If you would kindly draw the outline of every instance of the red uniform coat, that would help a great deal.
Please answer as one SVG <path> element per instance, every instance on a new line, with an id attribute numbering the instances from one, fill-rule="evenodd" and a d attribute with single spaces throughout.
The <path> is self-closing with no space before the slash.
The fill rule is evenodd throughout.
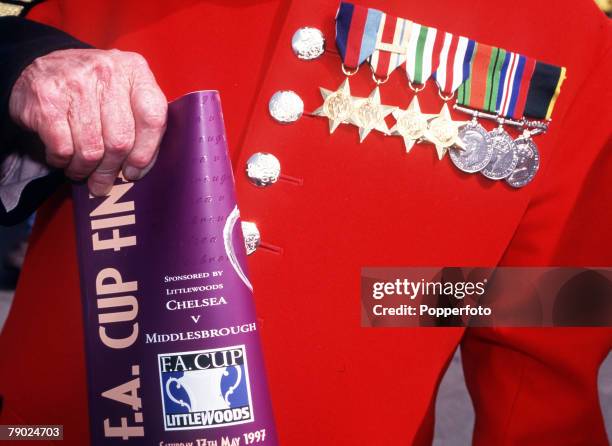
<path id="1" fill-rule="evenodd" d="M 260 248 L 249 260 L 280 439 L 283 445 L 366 445 L 427 444 L 433 432 L 432 408 L 438 382 L 457 344 L 462 340 L 466 375 L 477 413 L 475 444 L 560 445 L 607 444 L 597 397 L 597 369 L 612 344 L 611 330 L 431 329 L 360 329 L 359 267 L 382 265 L 610 265 L 610 182 L 606 176 L 612 166 L 607 117 L 610 103 L 610 24 L 591 2 L 498 2 L 466 0 L 432 2 L 368 0 L 365 5 L 566 67 L 569 72 L 548 135 L 538 139 L 542 168 L 533 184 L 520 190 L 454 169 L 448 158 L 438 162 L 433 146 L 422 144 L 406 155 L 400 139 L 373 133 L 360 145 L 355 127 L 342 126 L 330 137 L 325 119 L 306 117 L 290 126 L 276 124 L 267 113 L 268 98 L 277 90 L 293 89 L 303 98 L 308 112 L 320 105 L 319 85 L 333 90 L 343 81 L 339 57 L 330 51 L 316 61 L 304 62 L 293 56 L 289 40 L 297 28 L 310 25 L 322 29 L 333 49 L 335 0 L 281 1 L 195 1 L 167 2 L 58 0 L 44 3 L 31 12 L 29 17 L 58 27 L 98 47 L 137 51 L 147 58 L 164 92 L 171 99 L 191 90 L 214 88 L 221 92 L 236 173 L 238 196 L 243 219 L 256 222 L 266 243 L 281 247 L 281 253 Z M 65 424 L 65 445 L 88 445 L 88 431 L 82 327 L 71 202 L 64 191 L 51 199 L 40 213 L 13 308 L 1 338 L 0 393 L 4 395 L 3 422 Z M 277 155 L 285 174 L 303 179 L 303 186 L 282 181 L 265 189 L 253 187 L 242 174 L 248 157 L 259 150 Z M 381 90 L 383 102 L 406 107 L 412 96 L 399 70 Z M 365 96 L 374 88 L 367 67 L 351 79 L 354 95 Z M 442 105 L 432 84 L 420 96 L 423 112 L 437 112 Z"/>

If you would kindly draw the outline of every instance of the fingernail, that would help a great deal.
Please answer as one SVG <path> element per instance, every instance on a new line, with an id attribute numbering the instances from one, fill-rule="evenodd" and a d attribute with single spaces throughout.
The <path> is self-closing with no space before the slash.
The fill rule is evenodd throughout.
<path id="1" fill-rule="evenodd" d="M 143 169 L 142 168 L 142 173 L 141 178 L 148 174 L 151 169 L 153 168 L 155 162 L 155 158 L 150 164 Z"/>
<path id="2" fill-rule="evenodd" d="M 124 169 L 124 174 L 125 178 L 131 181 L 134 181 L 139 179 L 144 175 L 144 171 L 135 167 L 131 166 L 126 166 Z"/>
<path id="3" fill-rule="evenodd" d="M 107 196 L 110 191 L 113 185 L 109 185 L 96 182 L 89 182 L 89 187 L 91 194 L 98 197 Z"/>

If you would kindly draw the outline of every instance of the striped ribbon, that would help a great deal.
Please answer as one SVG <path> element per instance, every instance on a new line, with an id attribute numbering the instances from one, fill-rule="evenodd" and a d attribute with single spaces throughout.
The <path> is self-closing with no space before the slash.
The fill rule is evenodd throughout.
<path id="1" fill-rule="evenodd" d="M 452 95 L 469 76 L 470 72 L 470 66 L 474 52 L 476 42 L 465 37 L 458 36 L 445 32 L 443 46 L 439 58 L 439 65 L 433 76 L 441 92 L 447 95 Z"/>
<path id="2" fill-rule="evenodd" d="M 504 61 L 499 82 L 498 89 L 496 107 L 496 111 L 499 115 L 516 119 L 521 119 L 524 113 L 528 89 L 534 70 L 535 64 L 535 60 L 513 52 L 507 52 Z"/>
<path id="3" fill-rule="evenodd" d="M 557 99 L 560 92 L 561 86 L 566 77 L 566 71 L 565 67 L 560 67 L 540 62 L 536 62 L 527 95 L 524 114 L 532 118 L 541 119 L 550 119 L 554 107 Z"/>
<path id="4" fill-rule="evenodd" d="M 503 66 L 506 54 L 505 50 L 480 43 L 476 43 L 472 60 L 469 72 L 467 79 L 458 89 L 457 103 L 470 108 L 492 113 L 497 113 L 497 99 L 499 91 L 499 85 Z"/>
<path id="5" fill-rule="evenodd" d="M 408 50 L 406 64 L 406 70 L 408 78 L 412 83 L 420 85 L 426 82 L 437 68 L 440 58 L 440 52 L 442 48 L 444 37 L 444 33 L 439 31 L 435 28 L 421 25 L 413 23 L 408 44 Z"/>
<path id="6" fill-rule="evenodd" d="M 565 68 L 539 62 L 525 56 L 447 33 L 400 18 L 388 15 L 378 10 L 341 2 L 336 18 L 336 43 L 344 65 L 350 69 L 355 69 L 368 59 L 377 77 L 385 78 L 404 63 L 408 79 L 415 84 L 423 84 L 433 75 L 441 91 L 447 95 L 457 92 L 457 103 L 463 106 L 520 120 L 523 115 L 539 119 L 549 119 L 551 115 L 566 74 Z"/>
<path id="7" fill-rule="evenodd" d="M 380 78 L 385 78 L 406 61 L 408 44 L 411 32 L 412 25 L 411 21 L 396 17 L 383 13 L 376 39 L 375 50 L 369 59 L 369 62 L 375 74 Z"/>
<path id="8" fill-rule="evenodd" d="M 336 43 L 343 62 L 345 66 L 351 69 L 355 69 L 361 65 L 374 52 L 378 33 L 383 13 L 378 10 L 342 2 L 340 5 L 336 18 Z"/>

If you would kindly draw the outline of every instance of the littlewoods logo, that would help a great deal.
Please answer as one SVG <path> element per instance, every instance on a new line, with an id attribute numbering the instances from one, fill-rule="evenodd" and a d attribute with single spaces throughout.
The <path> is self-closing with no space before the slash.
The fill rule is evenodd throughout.
<path id="1" fill-rule="evenodd" d="M 179 430 L 202 429 L 223 426 L 228 426 L 250 422 L 254 419 L 245 345 L 228 347 L 196 351 L 158 355 L 160 380 L 165 431 Z"/>

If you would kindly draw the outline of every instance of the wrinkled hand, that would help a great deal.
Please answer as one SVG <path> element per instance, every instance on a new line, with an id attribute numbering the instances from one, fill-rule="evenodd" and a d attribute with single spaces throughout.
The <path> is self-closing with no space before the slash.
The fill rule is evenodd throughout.
<path id="1" fill-rule="evenodd" d="M 46 147 L 46 160 L 51 166 L 64 169 L 67 176 L 75 180 L 87 179 L 90 191 L 95 195 L 107 195 L 120 170 L 129 181 L 141 178 L 153 165 L 166 124 L 167 102 L 144 58 L 138 54 L 116 50 L 70 49 L 57 51 L 38 58 L 22 72 L 11 93 L 9 106 L 10 116 L 17 123 L 37 133 Z"/>

